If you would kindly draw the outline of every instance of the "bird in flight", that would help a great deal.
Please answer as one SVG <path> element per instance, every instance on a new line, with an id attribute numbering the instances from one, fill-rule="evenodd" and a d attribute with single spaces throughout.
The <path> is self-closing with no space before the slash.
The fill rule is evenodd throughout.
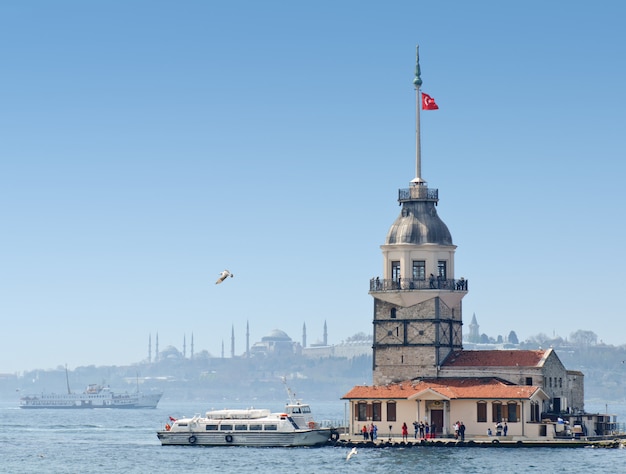
<path id="1" fill-rule="evenodd" d="M 220 284 L 221 283 L 227 278 L 230 276 L 231 278 L 235 276 L 228 270 L 226 269 L 220 273 L 220 276 L 216 282 L 216 284 Z"/>

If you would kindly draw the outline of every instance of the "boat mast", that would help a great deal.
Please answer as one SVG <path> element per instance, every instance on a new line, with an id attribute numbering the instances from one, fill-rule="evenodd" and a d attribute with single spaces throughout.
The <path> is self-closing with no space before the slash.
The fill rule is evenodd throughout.
<path id="1" fill-rule="evenodd" d="M 70 386 L 69 381 L 69 377 L 68 373 L 67 364 L 65 366 L 66 377 L 66 381 L 68 394 L 71 394 Z"/>

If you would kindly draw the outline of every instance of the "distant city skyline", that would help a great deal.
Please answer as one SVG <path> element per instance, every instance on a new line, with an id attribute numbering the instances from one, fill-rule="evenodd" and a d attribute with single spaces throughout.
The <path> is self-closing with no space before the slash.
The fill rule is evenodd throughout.
<path id="1" fill-rule="evenodd" d="M 102 3 L 61 0 L 0 3 L 0 43 L 3 49 L 0 160 L 0 216 L 5 230 L 0 248 L 0 315 L 5 332 L 0 373 L 59 366 L 122 365 L 146 358 L 145 335 L 159 331 L 160 345 L 180 345 L 181 335 L 194 333 L 195 346 L 218 354 L 224 339 L 227 355 L 231 330 L 251 322 L 250 340 L 258 340 L 276 326 L 297 339 L 306 320 L 310 336 L 327 319 L 330 345 L 358 332 L 372 333 L 372 306 L 368 281 L 383 274 L 381 246 L 398 213 L 398 189 L 406 188 L 415 175 L 415 45 L 420 44 L 422 89 L 440 108 L 421 114 L 422 177 L 440 194 L 437 212 L 449 228 L 456 249 L 454 277 L 470 281 L 462 312 L 477 315 L 483 333 L 507 335 L 513 328 L 522 341 L 540 332 L 566 337 L 577 329 L 594 331 L 605 344 L 626 345 L 626 318 L 614 295 L 620 295 L 626 259 L 624 225 L 626 89 L 622 86 L 625 2 L 513 3 L 479 2 L 364 4 L 355 0 L 298 4 L 283 2 L 186 3 L 113 1 Z M 235 275 L 217 286 L 215 282 L 225 268 Z"/>

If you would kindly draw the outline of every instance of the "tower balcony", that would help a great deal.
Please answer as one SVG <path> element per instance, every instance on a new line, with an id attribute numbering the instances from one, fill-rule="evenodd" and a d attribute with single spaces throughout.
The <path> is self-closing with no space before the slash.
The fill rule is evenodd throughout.
<path id="1" fill-rule="evenodd" d="M 413 187 L 398 190 L 398 200 L 401 204 L 403 202 L 416 201 L 433 201 L 438 202 L 438 189 L 434 189 L 423 186 L 411 186 Z"/>
<path id="2" fill-rule="evenodd" d="M 433 281 L 422 279 L 381 279 L 377 277 L 370 280 L 370 292 L 410 291 L 421 290 L 443 290 L 468 292 L 468 280 L 464 279 L 440 279 Z"/>

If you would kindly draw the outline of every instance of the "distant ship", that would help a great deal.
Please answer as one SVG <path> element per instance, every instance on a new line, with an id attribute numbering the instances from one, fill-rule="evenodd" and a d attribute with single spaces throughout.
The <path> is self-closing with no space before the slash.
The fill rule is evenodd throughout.
<path id="1" fill-rule="evenodd" d="M 103 386 L 96 384 L 90 384 L 83 393 L 72 393 L 70 389 L 68 380 L 67 393 L 62 394 L 46 393 L 25 395 L 20 398 L 20 408 L 30 409 L 41 408 L 69 408 L 73 409 L 82 408 L 155 408 L 162 397 L 162 392 L 153 392 L 143 393 L 138 390 L 132 393 L 115 393 L 107 386 Z"/>

